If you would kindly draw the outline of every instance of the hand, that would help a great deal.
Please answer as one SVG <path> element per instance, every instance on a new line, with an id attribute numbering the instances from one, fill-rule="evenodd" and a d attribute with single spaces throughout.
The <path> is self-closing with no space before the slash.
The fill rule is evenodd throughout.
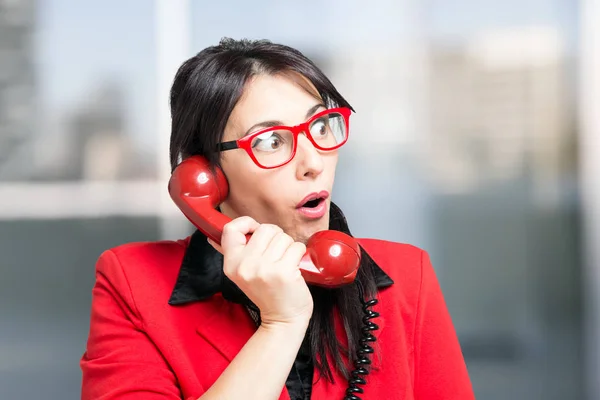
<path id="1" fill-rule="evenodd" d="M 299 263 L 306 251 L 306 246 L 300 242 L 296 242 L 278 226 L 269 224 L 260 224 L 250 217 L 239 217 L 226 224 L 223 230 L 220 246 L 209 239 L 209 243 L 224 255 L 224 274 L 235 283 L 261 311 L 262 325 L 291 324 L 307 324 L 313 312 L 313 301 L 309 290 L 300 272 Z M 250 240 L 246 244 L 246 236 L 252 232 Z"/>

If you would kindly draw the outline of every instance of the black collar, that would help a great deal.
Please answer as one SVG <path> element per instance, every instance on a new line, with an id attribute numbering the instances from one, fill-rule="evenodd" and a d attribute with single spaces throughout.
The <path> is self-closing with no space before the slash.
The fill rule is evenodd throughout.
<path id="1" fill-rule="evenodd" d="M 184 256 L 176 284 L 169 300 L 169 305 L 178 305 L 206 299 L 217 293 L 222 293 L 224 298 L 230 301 L 242 304 L 250 304 L 250 300 L 245 295 L 223 272 L 223 256 L 208 243 L 205 235 L 197 229 L 192 235 Z M 377 287 L 381 288 L 393 285 L 393 281 L 372 259 L 362 248 L 362 258 L 361 263 L 371 263 L 374 273 Z M 332 201 L 330 211 L 330 220 L 329 229 L 341 231 L 351 236 L 344 214 Z"/>

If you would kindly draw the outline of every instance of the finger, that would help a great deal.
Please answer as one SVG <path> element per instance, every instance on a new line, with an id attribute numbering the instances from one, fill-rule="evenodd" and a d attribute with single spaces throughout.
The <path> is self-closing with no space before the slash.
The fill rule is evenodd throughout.
<path id="1" fill-rule="evenodd" d="M 224 252 L 222 246 L 221 246 L 212 240 L 213 239 L 207 238 L 208 243 L 220 253 L 223 254 Z"/>
<path id="2" fill-rule="evenodd" d="M 280 263 L 284 265 L 288 265 L 299 266 L 300 262 L 302 258 L 306 252 L 306 245 L 301 242 L 295 242 L 290 245 L 281 259 Z"/>
<path id="3" fill-rule="evenodd" d="M 274 237 L 283 232 L 281 228 L 275 225 L 269 224 L 262 224 L 259 228 L 255 230 L 252 236 L 248 242 L 246 249 L 247 254 L 256 256 L 260 256 L 264 255 L 268 247 L 274 238 Z"/>
<path id="4" fill-rule="evenodd" d="M 242 251 L 245 247 L 247 242 L 246 235 L 255 231 L 261 225 L 251 217 L 246 216 L 242 217 L 239 217 L 224 225 L 221 241 L 221 247 L 225 252 L 234 254 Z"/>
<path id="5" fill-rule="evenodd" d="M 288 235 L 282 231 L 275 235 L 269 244 L 264 253 L 265 258 L 271 261 L 279 261 L 283 256 L 287 250 L 294 242 L 293 238 Z"/>

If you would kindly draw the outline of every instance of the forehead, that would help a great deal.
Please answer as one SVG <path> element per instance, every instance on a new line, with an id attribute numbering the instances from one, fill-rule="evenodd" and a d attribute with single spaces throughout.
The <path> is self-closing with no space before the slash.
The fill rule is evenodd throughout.
<path id="1" fill-rule="evenodd" d="M 323 102 L 314 86 L 304 77 L 295 73 L 284 73 L 274 75 L 260 74 L 250 79 L 245 86 L 243 94 L 232 112 L 228 125 L 235 129 L 244 131 L 255 124 L 264 121 L 280 121 L 285 124 L 297 124 L 304 121 L 307 110 L 315 105 Z"/>

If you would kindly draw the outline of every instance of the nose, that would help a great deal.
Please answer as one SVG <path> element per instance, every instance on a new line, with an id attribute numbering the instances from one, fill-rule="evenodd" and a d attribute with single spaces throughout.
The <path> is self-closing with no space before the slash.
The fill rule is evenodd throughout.
<path id="1" fill-rule="evenodd" d="M 304 134 L 298 135 L 298 140 L 296 153 L 296 157 L 298 161 L 297 172 L 297 177 L 301 180 L 309 178 L 315 178 L 323 172 L 324 164 L 322 154 L 318 151 Z"/>

